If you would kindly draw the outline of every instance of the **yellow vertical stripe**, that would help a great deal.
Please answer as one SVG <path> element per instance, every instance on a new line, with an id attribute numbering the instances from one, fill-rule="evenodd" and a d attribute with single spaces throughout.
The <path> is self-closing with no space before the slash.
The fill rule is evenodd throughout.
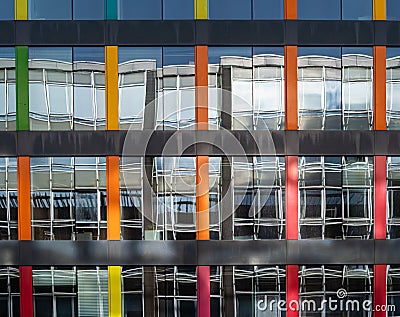
<path id="1" fill-rule="evenodd" d="M 15 20 L 27 20 L 28 18 L 28 0 L 15 0 Z"/>
<path id="2" fill-rule="evenodd" d="M 376 20 L 386 20 L 386 0 L 373 0 L 373 19 Z"/>
<path id="3" fill-rule="evenodd" d="M 105 46 L 106 70 L 106 118 L 107 130 L 118 130 L 119 128 L 118 100 L 118 46 Z"/>
<path id="4" fill-rule="evenodd" d="M 122 311 L 121 288 L 121 267 L 117 266 L 108 266 L 108 285 L 109 307 L 109 317 L 122 317 Z"/>
<path id="5" fill-rule="evenodd" d="M 208 0 L 193 0 L 195 1 L 194 5 L 195 9 L 194 16 L 195 19 L 204 19 L 204 20 L 208 19 Z"/>

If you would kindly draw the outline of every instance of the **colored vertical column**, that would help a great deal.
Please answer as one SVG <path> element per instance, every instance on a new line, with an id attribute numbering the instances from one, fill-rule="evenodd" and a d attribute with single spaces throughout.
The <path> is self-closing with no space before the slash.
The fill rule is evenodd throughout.
<path id="1" fill-rule="evenodd" d="M 209 156 L 196 156 L 196 236 L 197 240 L 209 240 L 210 237 L 209 228 Z M 195 127 L 199 130 L 208 130 L 208 46 L 195 46 L 195 84 L 196 88 L 195 101 L 195 113 L 197 126 Z M 197 316 L 210 317 L 210 266 L 197 266 L 197 297 L 198 301 L 197 308 Z M 208 19 L 208 0 L 194 0 L 195 14 L 195 19 Z"/>
<path id="2" fill-rule="evenodd" d="M 285 73 L 285 130 L 298 130 L 298 80 L 297 57 L 297 46 L 285 46 L 284 51 Z M 288 156 L 285 158 L 286 168 L 286 240 L 298 240 L 298 156 Z M 299 315 L 297 307 L 291 307 L 290 302 L 298 302 L 299 298 L 298 265 L 286 265 L 286 300 L 288 304 L 287 317 L 294 317 Z M 288 20 L 293 20 L 297 19 L 297 0 L 284 0 L 284 17 Z"/>
<path id="3" fill-rule="evenodd" d="M 374 46 L 374 68 L 373 72 L 374 76 L 374 130 L 386 130 L 386 46 Z M 386 193 L 387 189 L 386 180 L 387 165 L 385 156 L 376 156 L 374 159 L 374 239 L 386 239 Z M 374 265 L 374 297 L 373 295 L 374 306 L 380 305 L 381 306 L 386 305 L 387 299 L 387 282 L 386 265 Z M 373 16 L 374 20 L 386 20 L 386 0 L 373 0 Z M 387 312 L 381 311 L 374 311 L 373 317 L 385 317 Z"/>
<path id="4" fill-rule="evenodd" d="M 120 184 L 119 157 L 111 156 L 106 157 L 107 216 L 107 240 L 120 240 Z M 105 59 L 106 63 L 105 67 L 106 89 L 106 130 L 119 130 L 118 94 L 118 46 L 105 46 Z M 122 312 L 121 272 L 121 266 L 109 266 L 108 271 L 109 317 L 122 317 Z M 105 20 L 113 20 L 117 19 L 117 0 L 104 0 L 105 10 Z"/>
<path id="5" fill-rule="evenodd" d="M 118 11 L 117 0 L 104 0 L 104 5 L 105 19 L 108 20 L 116 20 L 118 17 Z"/>
<path id="6" fill-rule="evenodd" d="M 29 130 L 29 103 L 28 68 L 28 46 L 18 46 L 15 48 L 16 64 L 16 126 L 17 130 Z M 17 157 L 18 201 L 18 240 L 31 240 L 31 217 L 30 194 L 30 157 Z M 33 303 L 32 280 L 32 266 L 19 266 L 20 280 L 20 317 L 33 317 Z M 28 20 L 28 0 L 15 0 L 15 20 Z"/>

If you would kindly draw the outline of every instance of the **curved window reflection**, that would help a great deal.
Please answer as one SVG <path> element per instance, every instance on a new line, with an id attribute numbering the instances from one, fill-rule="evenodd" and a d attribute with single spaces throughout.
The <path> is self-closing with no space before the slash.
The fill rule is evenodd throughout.
<path id="1" fill-rule="evenodd" d="M 17 182 L 17 162 L 16 158 L 0 158 L 0 240 L 18 240 L 18 215 Z"/>
<path id="2" fill-rule="evenodd" d="M 396 239 L 400 238 L 400 233 L 399 229 L 400 225 L 400 157 L 387 157 L 387 204 L 388 208 L 387 231 L 390 239 Z"/>
<path id="3" fill-rule="evenodd" d="M 31 158 L 31 197 L 32 219 L 32 238 L 36 240 L 102 240 L 107 239 L 106 173 L 106 167 L 105 158 L 98 158 L 94 157 L 82 158 Z"/>
<path id="4" fill-rule="evenodd" d="M 105 129 L 105 93 L 104 62 L 104 48 L 98 48 L 46 48 L 29 48 L 29 76 L 30 124 L 32 130 L 94 130 Z"/>
<path id="5" fill-rule="evenodd" d="M 370 48 L 333 48 L 299 48 L 298 67 L 298 91 L 299 113 L 299 128 L 303 130 L 311 129 L 322 130 L 371 130 L 373 126 L 373 90 L 372 73 L 373 63 L 372 52 Z"/>
<path id="6" fill-rule="evenodd" d="M 386 75 L 387 73 L 386 84 L 386 112 L 387 130 L 396 130 L 400 129 L 400 50 L 397 48 L 387 48 Z"/>
<path id="7" fill-rule="evenodd" d="M 13 131 L 16 127 L 16 89 L 15 66 L 15 48 L 0 48 L 0 130 Z"/>
<path id="8" fill-rule="evenodd" d="M 369 239 L 373 237 L 373 167 L 372 158 L 368 157 L 301 157 L 299 161 L 299 194 L 300 198 L 299 215 L 300 239 L 341 239 L 356 238 Z"/>

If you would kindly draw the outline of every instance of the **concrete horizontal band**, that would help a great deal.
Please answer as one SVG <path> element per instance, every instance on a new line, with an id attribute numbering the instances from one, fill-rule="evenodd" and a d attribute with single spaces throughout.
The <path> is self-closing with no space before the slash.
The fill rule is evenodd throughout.
<path id="1" fill-rule="evenodd" d="M 223 241 L 209 241 L 184 240 L 180 241 L 0 241 L 0 265 L 5 266 L 49 266 L 53 265 L 57 266 L 116 265 L 160 266 L 185 265 L 197 266 L 210 265 L 286 265 L 290 264 L 309 265 L 317 265 L 328 264 L 335 265 L 368 264 L 398 264 L 400 260 L 400 255 L 397 251 L 400 247 L 400 240 L 291 240 Z"/>
<path id="2" fill-rule="evenodd" d="M 260 131 L 233 131 L 229 132 L 213 131 L 157 131 L 146 130 L 140 131 L 37 131 L 0 132 L 0 157 L 27 156 L 37 157 L 60 156 L 147 156 L 151 157 L 160 156 L 192 156 L 197 155 L 220 156 L 236 156 L 277 155 L 281 156 L 292 155 L 316 156 L 323 155 L 331 156 L 350 155 L 358 155 L 375 156 L 382 155 L 393 156 L 400 155 L 400 131 Z"/>
<path id="3" fill-rule="evenodd" d="M 38 45 L 42 46 L 63 45 L 67 46 L 114 45 L 124 46 L 163 45 L 271 45 L 275 46 L 284 45 L 333 45 L 337 46 L 378 45 L 394 46 L 400 44 L 400 23 L 393 21 L 346 21 L 342 20 L 324 21 L 281 20 L 277 21 L 247 20 L 224 21 L 220 20 L 183 20 L 129 21 L 120 20 L 108 21 L 51 21 L 0 21 L 0 45 L 5 46 L 26 45 L 33 46 Z"/>

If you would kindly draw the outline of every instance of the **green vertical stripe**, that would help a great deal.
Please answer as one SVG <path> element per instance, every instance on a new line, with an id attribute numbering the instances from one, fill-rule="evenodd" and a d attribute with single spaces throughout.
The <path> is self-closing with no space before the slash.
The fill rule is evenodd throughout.
<path id="1" fill-rule="evenodd" d="M 16 112 L 16 124 L 17 130 L 29 130 L 29 99 L 28 76 L 28 46 L 17 46 L 16 49 L 16 101 L 17 105 Z"/>
<path id="2" fill-rule="evenodd" d="M 104 0 L 105 10 L 105 19 L 108 20 L 117 20 L 118 16 L 117 15 L 117 1 L 119 0 Z"/>

